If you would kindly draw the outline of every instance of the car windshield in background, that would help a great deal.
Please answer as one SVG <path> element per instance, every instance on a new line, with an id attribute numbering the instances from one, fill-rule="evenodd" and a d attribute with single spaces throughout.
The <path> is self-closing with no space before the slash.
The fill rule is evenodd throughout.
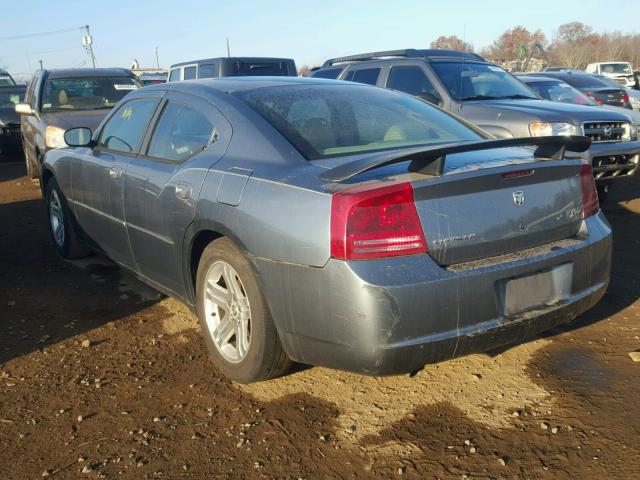
<path id="1" fill-rule="evenodd" d="M 461 63 L 449 62 L 432 62 L 431 65 L 452 98 L 458 101 L 465 101 L 499 99 L 537 99 L 533 92 L 501 68 L 494 65 L 468 62 Z"/>
<path id="2" fill-rule="evenodd" d="M 230 70 L 227 74 L 227 76 L 288 76 L 288 71 L 287 64 L 284 62 L 254 62 L 236 61 L 230 66 Z"/>
<path id="3" fill-rule="evenodd" d="M 17 91 L 13 89 L 0 89 L 0 108 L 11 108 L 24 100 L 24 89 Z"/>
<path id="4" fill-rule="evenodd" d="M 601 64 L 600 67 L 602 73 L 609 74 L 633 74 L 631 67 L 628 63 L 609 63 L 607 64 Z"/>
<path id="5" fill-rule="evenodd" d="M 271 124 L 309 160 L 318 159 L 398 148 L 477 140 L 482 138 L 478 133 L 452 117 L 425 102 L 410 96 L 382 89 L 347 85 L 317 86 L 304 86 L 271 87 L 235 93 Z"/>
<path id="6" fill-rule="evenodd" d="M 14 86 L 15 84 L 13 80 L 10 76 L 6 75 L 0 75 L 0 86 Z"/>
<path id="7" fill-rule="evenodd" d="M 45 84 L 43 92 L 42 108 L 43 112 L 70 110 L 83 110 L 110 109 L 129 92 L 140 87 L 140 83 L 135 79 L 128 77 L 95 77 L 77 78 L 48 79 Z"/>
<path id="8" fill-rule="evenodd" d="M 564 82 L 552 81 L 541 81 L 537 82 L 527 82 L 527 85 L 543 98 L 552 101 L 573 104 L 596 106 L 597 104 L 581 92 L 573 87 Z"/>

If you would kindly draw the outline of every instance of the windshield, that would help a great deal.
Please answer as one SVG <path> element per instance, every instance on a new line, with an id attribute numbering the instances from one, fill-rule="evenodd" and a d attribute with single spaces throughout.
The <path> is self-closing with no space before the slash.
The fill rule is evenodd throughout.
<path id="1" fill-rule="evenodd" d="M 336 84 L 332 85 L 305 85 L 270 87 L 235 93 L 275 128 L 308 159 L 312 160 L 399 148 L 454 142 L 477 140 L 483 138 L 468 126 L 427 103 L 413 97 L 388 90 L 378 88 Z"/>
<path id="2" fill-rule="evenodd" d="M 83 110 L 110 109 L 129 92 L 138 88 L 141 84 L 136 79 L 129 77 L 79 77 L 71 78 L 47 79 L 43 90 L 42 111 L 46 112 L 66 110 Z"/>
<path id="3" fill-rule="evenodd" d="M 528 86 L 541 96 L 542 98 L 556 102 L 584 105 L 596 106 L 597 104 L 581 92 L 568 84 L 560 81 L 538 81 L 534 82 L 526 82 Z"/>
<path id="4" fill-rule="evenodd" d="M 0 89 L 0 108 L 12 108 L 18 103 L 23 102 L 24 98 L 25 89 L 18 90 L 14 89 Z"/>
<path id="5" fill-rule="evenodd" d="M 432 62 L 431 65 L 452 98 L 458 101 L 465 101 L 495 99 L 538 99 L 532 91 L 501 68 L 494 65 L 469 62 L 458 63 L 452 62 Z"/>
<path id="6" fill-rule="evenodd" d="M 8 75 L 2 74 L 0 74 L 0 86 L 12 86 L 16 85 L 12 78 Z"/>
<path id="7" fill-rule="evenodd" d="M 631 64 L 627 63 L 608 63 L 606 64 L 601 64 L 600 68 L 603 74 L 632 74 Z"/>

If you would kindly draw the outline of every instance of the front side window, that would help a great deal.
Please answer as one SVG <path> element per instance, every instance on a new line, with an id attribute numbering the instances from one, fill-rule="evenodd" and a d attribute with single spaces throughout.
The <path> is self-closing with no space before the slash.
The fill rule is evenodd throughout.
<path id="1" fill-rule="evenodd" d="M 437 91 L 421 69 L 415 66 L 405 66 L 401 67 L 393 67 L 390 72 L 387 86 L 392 89 L 401 91 L 436 104 L 441 103 L 441 98 Z"/>
<path id="2" fill-rule="evenodd" d="M 447 114 L 418 99 L 383 89 L 336 83 L 335 85 L 304 85 L 271 87 L 234 93 L 264 118 L 309 160 L 415 146 L 425 146 L 443 143 L 478 140 L 483 138 L 469 127 Z"/>
<path id="3" fill-rule="evenodd" d="M 490 64 L 467 62 L 437 62 L 433 61 L 431 66 L 452 98 L 458 101 L 466 101 L 500 99 L 537 99 L 532 91 L 501 68 Z"/>
<path id="4" fill-rule="evenodd" d="M 131 77 L 119 77 L 105 76 L 103 77 L 83 77 L 47 79 L 43 88 L 42 101 L 42 112 L 77 110 L 111 109 L 128 93 L 140 87 L 140 81 Z"/>
<path id="5" fill-rule="evenodd" d="M 376 85 L 380 71 L 380 68 L 375 68 L 371 69 L 350 70 L 347 74 L 344 80 L 349 81 L 371 85 Z"/>
<path id="6" fill-rule="evenodd" d="M 139 150 L 147 125 L 157 106 L 159 100 L 153 99 L 134 99 L 123 104 L 118 109 L 110 118 L 102 130 L 98 144 L 98 146 L 111 150 L 124 153 L 135 153 Z"/>
<path id="7" fill-rule="evenodd" d="M 315 78 L 333 79 L 337 79 L 341 72 L 342 72 L 343 68 L 332 68 L 320 70 L 313 72 L 311 76 Z"/>
<path id="8" fill-rule="evenodd" d="M 159 158 L 171 161 L 183 161 L 203 150 L 211 141 L 213 126 L 206 116 L 194 109 L 181 103 L 169 101 L 164 108 L 157 124 L 147 152 L 148 156 Z"/>
<path id="9" fill-rule="evenodd" d="M 180 68 L 175 68 L 170 71 L 169 79 L 168 80 L 169 82 L 178 81 L 180 80 Z"/>

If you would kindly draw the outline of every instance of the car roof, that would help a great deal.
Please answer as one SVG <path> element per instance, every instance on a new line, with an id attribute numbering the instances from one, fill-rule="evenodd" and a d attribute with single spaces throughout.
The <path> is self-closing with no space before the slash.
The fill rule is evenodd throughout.
<path id="1" fill-rule="evenodd" d="M 181 66 L 195 64 L 199 64 L 209 62 L 223 61 L 226 62 L 232 61 L 255 62 L 293 62 L 293 59 L 286 58 L 270 57 L 216 57 L 212 58 L 202 59 L 196 60 L 186 61 L 170 65 L 171 69 Z"/>
<path id="2" fill-rule="evenodd" d="M 403 49 L 399 50 L 382 51 L 366 53 L 334 58 L 326 60 L 321 67 L 325 68 L 340 63 L 360 62 L 378 60 L 387 60 L 393 57 L 432 60 L 440 59 L 461 60 L 471 60 L 484 62 L 487 61 L 477 54 L 470 52 L 440 49 Z"/>
<path id="3" fill-rule="evenodd" d="M 55 79 L 60 78 L 95 77 L 114 76 L 118 76 L 129 77 L 134 75 L 128 69 L 122 68 L 70 68 L 68 69 L 58 69 L 44 70 L 49 78 Z"/>
<path id="4" fill-rule="evenodd" d="M 188 90 L 199 91 L 208 90 L 212 92 L 216 91 L 224 93 L 228 93 L 251 90 L 262 88 L 301 85 L 345 85 L 368 86 L 368 85 L 309 77 L 260 76 L 253 77 L 249 76 L 243 77 L 232 77 L 212 78 L 175 82 L 171 82 L 164 84 L 145 86 L 145 92 L 151 89 L 168 90 L 172 89 L 189 91 Z"/>
<path id="5" fill-rule="evenodd" d="M 543 81 L 561 81 L 561 79 L 552 77 L 545 74 L 544 76 L 533 75 L 529 74 L 524 74 L 522 75 L 517 75 L 517 78 L 526 83 L 526 82 Z"/>

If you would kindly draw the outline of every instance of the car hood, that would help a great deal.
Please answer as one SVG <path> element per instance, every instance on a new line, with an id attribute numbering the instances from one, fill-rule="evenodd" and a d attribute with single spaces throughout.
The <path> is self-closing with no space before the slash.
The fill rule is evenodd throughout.
<path id="1" fill-rule="evenodd" d="M 618 114 L 622 114 L 627 116 L 631 118 L 633 125 L 640 125 L 640 112 L 620 107 L 608 105 L 602 105 L 601 109 L 617 112 Z"/>
<path id="2" fill-rule="evenodd" d="M 20 118 L 19 114 L 15 111 L 15 107 L 0 107 L 0 124 L 4 124 L 7 125 L 13 123 L 20 124 Z"/>
<path id="3" fill-rule="evenodd" d="M 530 115 L 537 118 L 541 121 L 560 122 L 569 122 L 575 124 L 579 124 L 583 122 L 596 119 L 601 121 L 608 120 L 612 121 L 625 119 L 620 113 L 613 111 L 606 111 L 598 107 L 568 104 L 539 99 L 525 100 L 516 100 L 507 99 L 503 100 L 470 101 L 463 104 L 462 110 L 469 108 L 488 111 L 493 110 L 498 118 L 501 111 L 508 112 L 513 112 Z"/>
<path id="4" fill-rule="evenodd" d="M 55 126 L 66 130 L 71 128 L 80 127 L 86 127 L 94 131 L 107 114 L 112 110 L 108 109 L 100 109 L 98 110 L 67 111 L 43 113 L 43 116 L 47 124 L 51 126 Z"/>

